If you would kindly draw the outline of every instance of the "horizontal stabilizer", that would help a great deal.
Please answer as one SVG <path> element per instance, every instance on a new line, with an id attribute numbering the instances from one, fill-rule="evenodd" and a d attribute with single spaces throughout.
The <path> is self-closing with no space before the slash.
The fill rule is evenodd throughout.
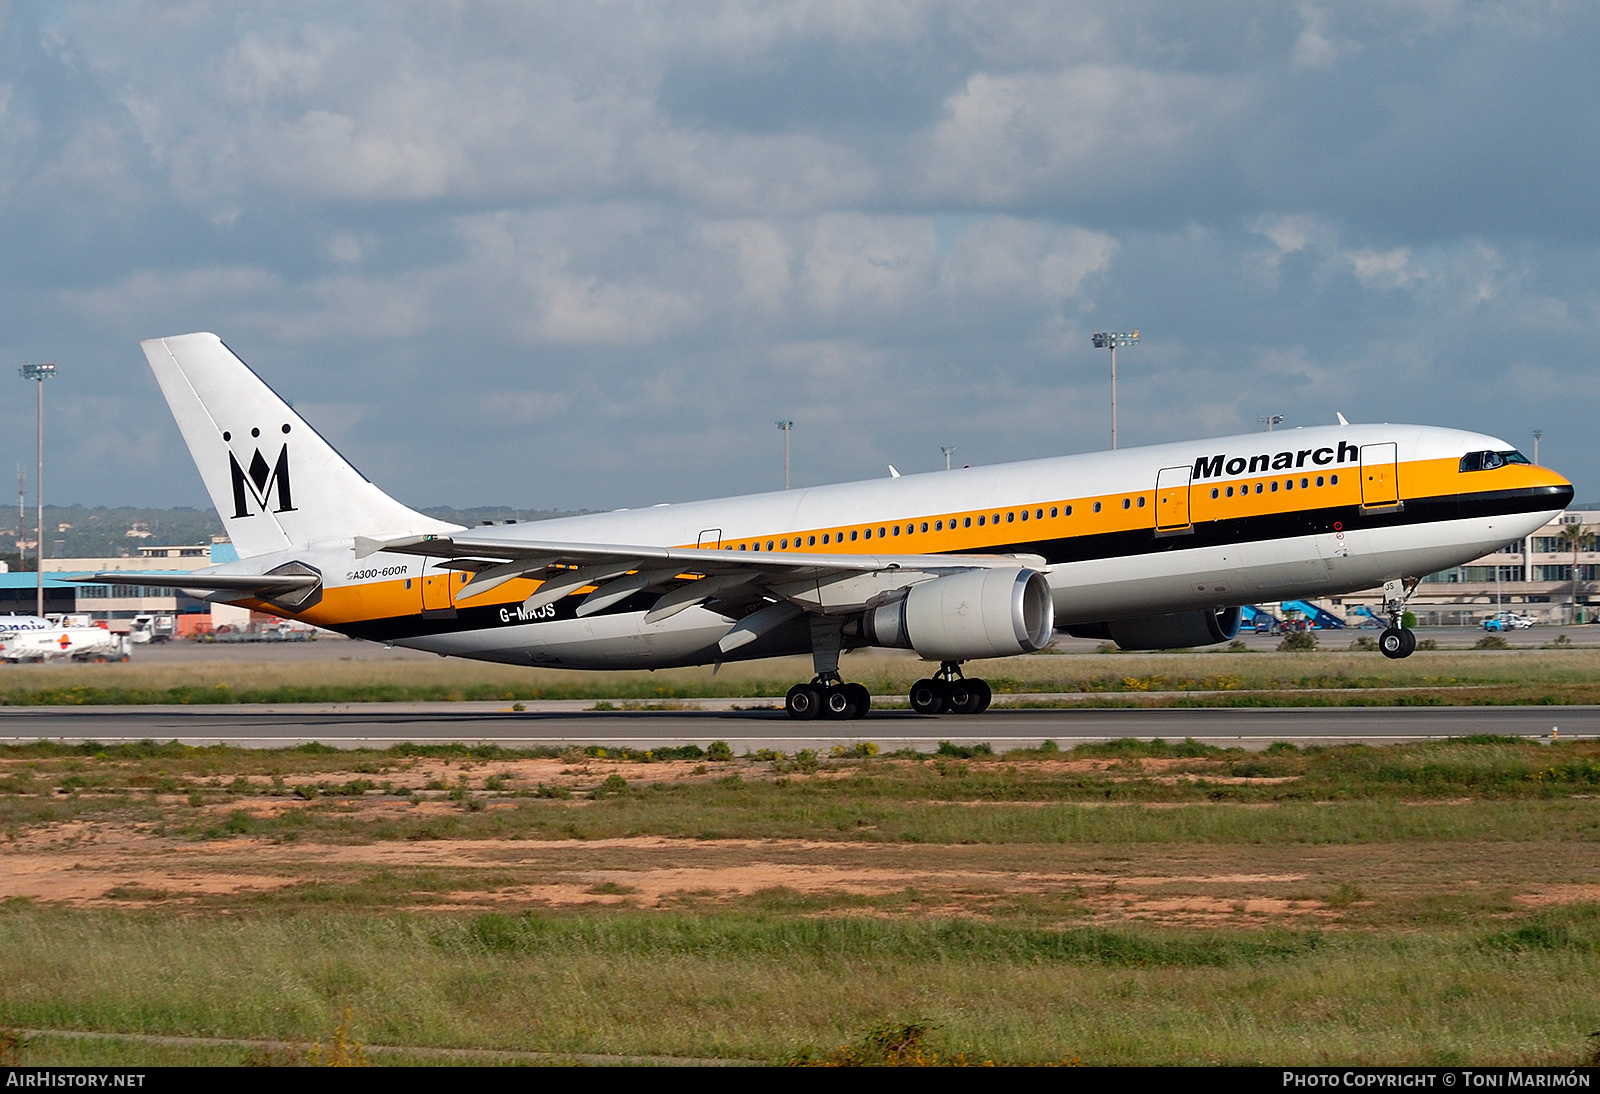
<path id="1" fill-rule="evenodd" d="M 165 587 L 246 593 L 257 592 L 276 594 L 316 586 L 322 579 L 317 574 L 277 574 L 255 575 L 225 574 L 165 574 L 157 572 L 135 573 L 121 571 L 65 579 L 76 583 L 134 586 L 160 585 Z"/>

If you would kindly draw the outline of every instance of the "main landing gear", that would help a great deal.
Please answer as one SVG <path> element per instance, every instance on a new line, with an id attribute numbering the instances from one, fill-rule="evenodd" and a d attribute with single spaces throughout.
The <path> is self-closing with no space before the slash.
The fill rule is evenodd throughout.
<path id="1" fill-rule="evenodd" d="M 935 715 L 942 713 L 971 714 L 981 713 L 989 707 L 992 697 L 991 688 L 981 679 L 966 679 L 961 672 L 959 662 L 948 661 L 943 663 L 933 678 L 917 680 L 912 686 L 909 694 L 911 709 L 918 714 Z"/>
<path id="2" fill-rule="evenodd" d="M 836 673 L 820 674 L 810 683 L 798 685 L 790 689 L 786 697 L 785 708 L 790 717 L 799 720 L 811 720 L 819 717 L 835 720 L 855 719 L 864 717 L 870 709 L 870 695 L 865 686 L 858 683 L 843 683 Z"/>
<path id="3" fill-rule="evenodd" d="M 1391 625 L 1380 633 L 1378 641 L 1379 649 L 1389 659 L 1402 659 L 1411 655 L 1416 649 L 1417 640 L 1413 631 L 1403 626 L 1406 600 L 1417 585 L 1417 579 L 1390 580 L 1384 584 L 1384 608 L 1391 620 Z"/>
<path id="4" fill-rule="evenodd" d="M 790 717 L 799 720 L 811 720 L 819 717 L 835 720 L 864 718 L 870 708 L 870 695 L 865 686 L 857 683 L 846 683 L 841 680 L 838 667 L 842 638 L 842 621 L 836 618 L 812 616 L 810 620 L 811 639 L 815 676 L 810 683 L 797 685 L 788 691 L 784 708 Z"/>

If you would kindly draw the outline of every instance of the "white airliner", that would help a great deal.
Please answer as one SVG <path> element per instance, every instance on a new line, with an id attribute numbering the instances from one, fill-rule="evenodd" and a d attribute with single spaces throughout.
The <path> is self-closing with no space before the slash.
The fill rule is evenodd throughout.
<path id="1" fill-rule="evenodd" d="M 979 712 L 989 704 L 988 685 L 962 674 L 963 662 L 1040 650 L 1058 629 L 1136 650 L 1204 645 L 1234 638 L 1243 603 L 1334 594 L 1383 585 L 1393 625 L 1379 639 L 1386 656 L 1407 657 L 1416 639 L 1399 625 L 1406 598 L 1421 576 L 1475 559 L 1548 523 L 1574 496 L 1565 478 L 1531 464 L 1503 440 L 1471 432 L 1412 425 L 1342 425 L 1246 435 L 467 530 L 408 509 L 366 480 L 213 334 L 195 333 L 141 344 L 241 559 L 195 572 L 181 583 L 198 594 L 411 649 L 514 664 L 595 669 L 656 668 L 811 653 L 816 677 L 791 689 L 786 708 L 794 718 L 862 716 L 870 705 L 865 687 L 840 680 L 840 651 L 867 646 L 909 648 L 941 669 L 912 687 L 911 704 L 920 713 Z M 101 584 L 145 582 L 138 575 L 100 574 L 86 580 Z"/>

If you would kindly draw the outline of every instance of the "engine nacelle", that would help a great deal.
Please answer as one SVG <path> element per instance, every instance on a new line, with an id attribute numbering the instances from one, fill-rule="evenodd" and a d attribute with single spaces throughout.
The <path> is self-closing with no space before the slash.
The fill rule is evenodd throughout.
<path id="1" fill-rule="evenodd" d="M 1108 639 L 1124 650 L 1174 649 L 1213 644 L 1233 639 L 1238 633 L 1241 613 L 1238 607 L 1208 609 L 1069 626 L 1066 631 L 1076 637 Z"/>
<path id="2" fill-rule="evenodd" d="M 910 587 L 902 597 L 867 611 L 862 623 L 863 635 L 873 645 L 913 649 L 926 660 L 951 661 L 1016 655 L 1041 649 L 1050 641 L 1055 620 L 1050 587 L 1043 574 L 1027 569 L 986 569 L 941 577 Z"/>

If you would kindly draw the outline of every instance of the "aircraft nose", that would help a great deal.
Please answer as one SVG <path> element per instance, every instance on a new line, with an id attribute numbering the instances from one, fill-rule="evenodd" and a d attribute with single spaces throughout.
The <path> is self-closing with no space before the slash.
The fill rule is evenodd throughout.
<path id="1" fill-rule="evenodd" d="M 1536 468 L 1539 475 L 1538 484 L 1540 489 L 1547 491 L 1553 501 L 1563 508 L 1571 504 L 1575 494 L 1575 490 L 1572 484 L 1562 476 L 1545 468 Z"/>

